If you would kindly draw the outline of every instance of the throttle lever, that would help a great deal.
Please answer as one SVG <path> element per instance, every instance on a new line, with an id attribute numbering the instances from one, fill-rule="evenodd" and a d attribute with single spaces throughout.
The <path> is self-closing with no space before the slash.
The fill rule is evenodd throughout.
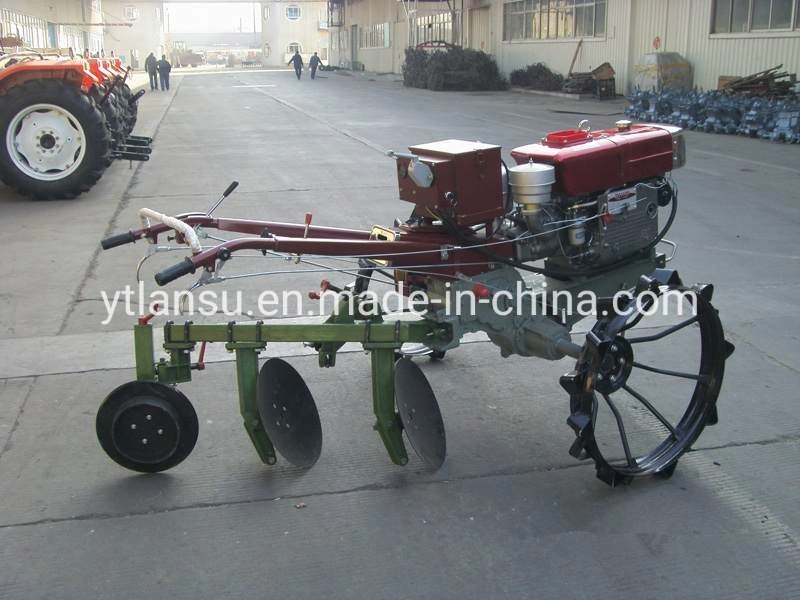
<path id="1" fill-rule="evenodd" d="M 215 204 L 214 203 L 206 213 L 207 216 L 210 216 L 226 198 L 238 187 L 239 183 L 238 181 L 234 180 L 229 185 Z"/>

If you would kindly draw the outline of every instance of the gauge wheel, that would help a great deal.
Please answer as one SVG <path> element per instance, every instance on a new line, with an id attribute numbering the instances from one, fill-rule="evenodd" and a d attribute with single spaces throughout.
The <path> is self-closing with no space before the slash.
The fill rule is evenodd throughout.
<path id="1" fill-rule="evenodd" d="M 111 154 L 111 138 L 104 116 L 91 99 L 78 88 L 62 81 L 37 79 L 28 81 L 12 88 L 7 92 L 0 106 L 0 172 L 4 181 L 19 192 L 40 200 L 72 198 L 90 189 L 102 176 Z"/>
<path id="2" fill-rule="evenodd" d="M 198 436 L 198 422 L 196 413 L 188 398 L 175 388 L 154 382 L 132 381 L 113 390 L 100 406 L 96 418 L 96 432 L 100 445 L 110 458 L 125 468 L 138 472 L 151 473 L 167 470 L 182 462 L 192 451 Z"/>

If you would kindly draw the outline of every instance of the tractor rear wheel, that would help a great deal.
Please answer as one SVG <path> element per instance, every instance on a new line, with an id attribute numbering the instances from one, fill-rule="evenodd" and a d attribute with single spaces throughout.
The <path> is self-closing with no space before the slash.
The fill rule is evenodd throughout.
<path id="1" fill-rule="evenodd" d="M 561 383 L 570 393 L 571 415 L 568 421 L 578 437 L 570 452 L 577 458 L 594 458 L 598 478 L 613 486 L 629 482 L 635 477 L 651 475 L 670 477 L 680 456 L 689 450 L 705 427 L 718 422 L 716 403 L 723 377 L 726 358 L 733 352 L 733 346 L 727 342 L 716 310 L 711 303 L 712 286 L 683 287 L 677 279 L 668 284 L 653 283 L 635 295 L 620 312 L 600 319 L 589 334 L 575 371 L 563 377 Z"/>
<path id="2" fill-rule="evenodd" d="M 0 105 L 0 171 L 3 181 L 21 193 L 39 199 L 72 198 L 88 190 L 99 180 L 107 165 L 111 150 L 111 138 L 103 115 L 89 97 L 76 87 L 57 80 L 31 80 L 10 89 Z"/>

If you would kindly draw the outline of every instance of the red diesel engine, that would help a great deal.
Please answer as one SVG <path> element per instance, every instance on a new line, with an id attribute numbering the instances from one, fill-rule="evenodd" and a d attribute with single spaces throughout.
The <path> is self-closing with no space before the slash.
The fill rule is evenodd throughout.
<path id="1" fill-rule="evenodd" d="M 510 152 L 517 165 L 507 169 L 502 162 L 499 146 L 459 140 L 449 140 L 410 147 L 410 154 L 393 154 L 397 161 L 400 198 L 416 205 L 411 218 L 404 227 L 418 229 L 443 225 L 458 230 L 464 242 L 483 229 L 482 242 L 514 240 L 515 255 L 507 260 L 514 265 L 547 258 L 546 271 L 567 276 L 607 270 L 634 256 L 645 256 L 663 236 L 673 220 L 677 203 L 674 187 L 667 178 L 669 172 L 685 163 L 685 149 L 680 127 L 639 125 L 620 120 L 613 129 L 591 131 L 585 121 L 576 129 L 550 133 L 538 143 L 516 148 Z M 673 204 L 666 225 L 659 231 L 658 218 L 659 208 Z M 486 251 L 488 262 L 499 257 Z"/>

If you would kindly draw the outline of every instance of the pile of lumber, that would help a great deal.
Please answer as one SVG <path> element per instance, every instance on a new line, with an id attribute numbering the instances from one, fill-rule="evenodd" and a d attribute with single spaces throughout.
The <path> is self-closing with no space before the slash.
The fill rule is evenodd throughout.
<path id="1" fill-rule="evenodd" d="M 565 81 L 562 90 L 568 93 L 595 93 L 598 81 L 609 81 L 614 79 L 615 75 L 615 71 L 608 62 L 605 62 L 591 72 L 571 72 Z"/>
<path id="2" fill-rule="evenodd" d="M 784 97 L 789 95 L 797 81 L 796 74 L 790 74 L 786 71 L 780 72 L 783 66 L 782 64 L 775 67 L 747 76 L 725 81 L 722 87 L 726 92 L 733 94 L 746 94 L 751 96 Z"/>
<path id="3" fill-rule="evenodd" d="M 569 77 L 564 82 L 562 90 L 568 93 L 583 93 L 592 92 L 595 85 L 595 81 L 590 72 L 576 72 L 569 75 Z"/>
<path id="4" fill-rule="evenodd" d="M 13 35 L 0 37 L 0 47 L 4 48 L 8 48 L 19 47 L 23 46 L 23 40 L 19 36 Z"/>

